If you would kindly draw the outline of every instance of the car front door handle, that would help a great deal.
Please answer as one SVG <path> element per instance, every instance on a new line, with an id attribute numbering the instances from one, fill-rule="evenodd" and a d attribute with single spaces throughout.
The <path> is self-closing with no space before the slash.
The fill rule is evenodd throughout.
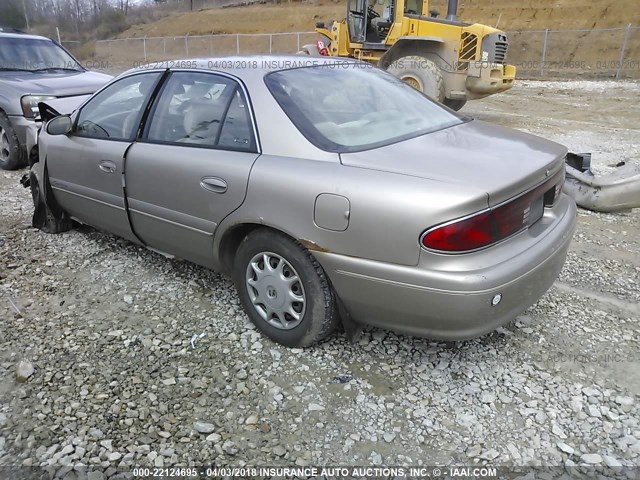
<path id="1" fill-rule="evenodd" d="M 204 189 L 216 193 L 225 193 L 228 187 L 227 183 L 223 179 L 216 177 L 206 177 L 201 179 L 200 186 Z"/>
<path id="2" fill-rule="evenodd" d="M 116 169 L 116 164 L 113 162 L 104 160 L 100 162 L 99 167 L 101 170 L 107 173 L 115 173 Z"/>

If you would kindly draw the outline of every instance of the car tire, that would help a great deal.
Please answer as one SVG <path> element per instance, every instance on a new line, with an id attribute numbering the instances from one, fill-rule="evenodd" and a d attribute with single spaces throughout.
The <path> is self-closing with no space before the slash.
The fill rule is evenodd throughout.
<path id="1" fill-rule="evenodd" d="M 420 56 L 406 56 L 394 61 L 387 69 L 387 71 L 415 88 L 435 101 L 442 102 L 445 98 L 445 90 L 444 81 L 440 70 L 436 64 L 431 60 Z"/>
<path id="2" fill-rule="evenodd" d="M 466 99 L 462 100 L 458 99 L 453 99 L 445 98 L 442 103 L 446 106 L 455 111 L 459 111 L 460 110 L 466 105 L 467 101 Z"/>
<path id="3" fill-rule="evenodd" d="M 17 135 L 8 117 L 0 110 L 0 169 L 9 170 L 15 170 L 26 165 L 24 152 L 19 143 Z"/>
<path id="4" fill-rule="evenodd" d="M 32 219 L 32 226 L 46 233 L 56 234 L 72 229 L 72 222 L 64 211 L 58 211 L 54 212 L 46 202 L 43 196 L 38 177 L 32 169 L 29 174 L 29 184 L 31 191 L 34 208 L 34 213 Z"/>
<path id="5" fill-rule="evenodd" d="M 315 258 L 301 244 L 282 234 L 269 229 L 260 229 L 251 233 L 243 239 L 238 248 L 234 259 L 233 278 L 242 304 L 251 321 L 261 332 L 274 341 L 289 347 L 305 347 L 313 344 L 326 337 L 334 331 L 339 322 L 336 296 L 325 273 Z"/>

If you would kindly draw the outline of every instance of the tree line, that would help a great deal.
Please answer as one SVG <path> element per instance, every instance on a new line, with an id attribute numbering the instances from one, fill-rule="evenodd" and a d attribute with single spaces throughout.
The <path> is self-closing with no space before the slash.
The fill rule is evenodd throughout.
<path id="1" fill-rule="evenodd" d="M 131 24 L 149 21 L 162 12 L 156 12 L 161 5 L 166 12 L 165 7 L 179 9 L 193 9 L 194 0 L 0 0 L 0 27 L 7 27 L 52 36 L 56 34 L 56 26 L 63 33 L 65 38 L 79 40 L 109 38 L 123 31 Z M 200 0 L 195 0 L 198 5 Z"/>

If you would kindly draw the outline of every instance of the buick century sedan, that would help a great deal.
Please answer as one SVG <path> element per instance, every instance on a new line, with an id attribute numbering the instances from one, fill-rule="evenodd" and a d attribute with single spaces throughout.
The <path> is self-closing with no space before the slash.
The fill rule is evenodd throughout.
<path id="1" fill-rule="evenodd" d="M 342 323 L 348 332 L 363 324 L 436 339 L 459 340 L 480 336 L 508 322 L 538 300 L 554 282 L 563 266 L 576 221 L 576 204 L 562 192 L 567 148 L 535 136 L 463 117 L 434 102 L 391 75 L 355 61 L 293 57 L 240 57 L 196 60 L 146 66 L 121 74 L 71 113 L 51 118 L 40 133 L 40 160 L 31 167 L 30 181 L 35 207 L 33 225 L 55 234 L 71 227 L 74 220 L 120 236 L 135 243 L 231 275 L 245 311 L 255 326 L 271 339 L 288 346 L 309 346 L 328 335 Z"/>

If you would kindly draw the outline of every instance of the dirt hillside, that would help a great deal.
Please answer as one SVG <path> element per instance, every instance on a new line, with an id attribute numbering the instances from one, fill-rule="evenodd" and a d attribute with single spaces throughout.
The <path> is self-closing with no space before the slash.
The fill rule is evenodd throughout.
<path id="1" fill-rule="evenodd" d="M 184 13 L 175 13 L 153 23 L 133 26 L 118 36 L 122 38 L 131 37 L 187 35 L 218 33 L 252 33 L 312 31 L 316 21 L 344 18 L 345 12 L 345 1 L 323 1 L 317 2 L 267 4 L 222 8 L 216 8 Z M 562 29 L 575 28 L 598 28 L 627 26 L 630 22 L 640 26 L 640 11 L 637 0 L 517 0 L 462 0 L 459 14 L 463 20 L 495 25 L 499 21 L 499 27 L 507 31 L 552 28 Z M 432 1 L 432 6 L 444 15 L 446 11 L 446 0 Z"/>
<path id="2" fill-rule="evenodd" d="M 596 28 L 602 28 L 626 26 L 630 23 L 640 24 L 640 5 L 638 0 L 538 0 L 468 0 L 462 1 L 461 15 L 463 19 L 493 25 L 501 14 L 499 27 L 508 30 L 522 30 L 551 28 L 555 29 Z"/>
<path id="3" fill-rule="evenodd" d="M 510 46 L 508 61 L 517 66 L 519 78 L 547 76 L 572 78 L 578 75 L 596 78 L 611 78 L 617 75 L 624 78 L 640 78 L 640 0 L 461 0 L 459 14 L 462 19 L 499 27 L 509 33 Z M 315 41 L 315 34 L 270 37 L 266 36 L 238 38 L 234 36 L 211 38 L 197 35 L 220 34 L 245 34 L 287 32 L 311 32 L 317 22 L 344 18 L 346 0 L 318 0 L 298 3 L 275 3 L 205 9 L 193 12 L 174 13 L 155 22 L 134 26 L 121 34 L 119 38 L 132 38 L 118 44 L 101 44 L 96 52 L 97 56 L 121 63 L 138 59 L 153 60 L 217 55 L 263 53 L 295 53 L 301 45 Z M 438 10 L 441 16 L 446 16 L 447 0 L 432 0 L 429 8 Z M 620 52 L 627 36 L 624 60 L 620 63 Z M 626 27 L 630 24 L 635 25 L 627 34 Z M 544 32 L 545 28 L 552 30 L 546 37 Z M 146 36 L 144 44 L 138 40 Z"/>

